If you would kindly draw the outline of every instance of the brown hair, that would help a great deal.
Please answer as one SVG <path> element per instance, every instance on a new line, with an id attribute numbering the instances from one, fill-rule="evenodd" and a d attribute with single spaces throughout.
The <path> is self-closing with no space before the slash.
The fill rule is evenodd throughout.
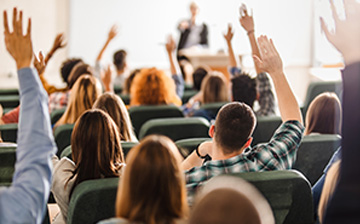
<path id="1" fill-rule="evenodd" d="M 101 94 L 101 90 L 99 88 L 97 84 L 97 80 L 93 76 L 87 75 L 83 75 L 78 79 L 74 85 L 73 89 L 71 91 L 68 105 L 66 110 L 63 115 L 56 124 L 54 128 L 58 127 L 59 125 L 75 123 L 78 118 L 85 111 L 92 108 L 93 103 L 96 101 L 97 97 Z"/>
<path id="2" fill-rule="evenodd" d="M 168 137 L 152 135 L 147 137 L 138 145 L 131 150 L 127 158 L 127 166 L 120 180 L 117 197 L 116 206 L 116 216 L 128 219 L 131 222 L 142 222 L 150 224 L 161 223 L 173 223 L 175 219 L 179 219 L 184 218 L 187 214 L 188 209 L 187 204 L 185 182 L 183 172 L 180 167 L 182 158 L 174 143 Z"/>
<path id="3" fill-rule="evenodd" d="M 161 70 L 154 68 L 150 68 L 148 69 L 142 69 L 140 73 L 134 78 L 131 88 L 131 98 L 130 105 L 151 105 L 172 104 L 181 105 L 181 100 L 176 94 L 175 84 L 173 80 L 169 77 Z"/>
<path id="4" fill-rule="evenodd" d="M 225 102 L 229 101 L 229 91 L 227 87 L 226 82 L 222 73 L 218 72 L 212 72 L 206 76 L 203 81 L 201 86 L 202 96 L 202 102 L 203 104 L 210 103 L 221 102 Z"/>
<path id="5" fill-rule="evenodd" d="M 340 134 L 341 124 L 341 105 L 339 99 L 335 93 L 326 92 L 317 96 L 311 103 L 307 112 L 306 117 L 306 123 L 305 136 L 311 133 L 330 134 Z"/>
<path id="6" fill-rule="evenodd" d="M 256 119 L 255 115 L 253 111 L 249 106 L 244 103 L 237 102 L 233 102 L 227 104 L 222 107 L 218 113 L 215 123 L 215 129 L 214 138 L 217 145 L 223 149 L 224 154 L 230 154 L 241 149 L 247 141 L 251 136 L 254 130 L 256 123 Z"/>
<path id="7" fill-rule="evenodd" d="M 136 69 L 134 70 L 133 70 L 127 78 L 126 78 L 124 86 L 124 89 L 122 93 L 125 94 L 130 94 L 130 91 L 133 80 L 137 74 L 139 74 L 141 70 L 140 69 Z"/>
<path id="8" fill-rule="evenodd" d="M 94 72 L 91 66 L 82 62 L 78 62 L 72 69 L 68 77 L 68 83 L 69 89 L 72 89 L 73 86 L 79 78 L 80 77 L 85 74 L 93 76 L 94 74 Z"/>
<path id="9" fill-rule="evenodd" d="M 109 115 L 102 111 L 97 109 L 93 109 L 85 112 L 77 121 L 74 127 L 73 132 L 71 137 L 72 157 L 76 167 L 73 172 L 73 176 L 68 180 L 75 178 L 75 181 L 71 191 L 72 192 L 76 185 L 86 180 L 110 177 L 115 177 L 119 176 L 119 171 L 124 165 L 124 158 L 117 126 L 116 125 Z"/>
<path id="10" fill-rule="evenodd" d="M 124 70 L 124 69 L 126 65 L 126 58 L 127 54 L 125 50 L 120 50 L 116 52 L 115 52 L 113 56 L 113 62 L 117 70 L 120 71 Z"/>
<path id="11" fill-rule="evenodd" d="M 102 110 L 109 114 L 110 116 L 118 127 L 121 139 L 121 140 L 126 141 L 137 141 L 136 137 L 135 136 L 130 118 L 127 110 L 125 105 L 121 99 L 120 97 L 115 94 L 107 92 L 107 93 L 102 94 L 95 102 L 93 106 L 93 108 L 101 109 Z"/>

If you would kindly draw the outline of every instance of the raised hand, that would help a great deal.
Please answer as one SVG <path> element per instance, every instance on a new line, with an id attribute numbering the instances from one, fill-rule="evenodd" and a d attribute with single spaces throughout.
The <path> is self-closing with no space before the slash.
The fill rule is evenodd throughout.
<path id="1" fill-rule="evenodd" d="M 258 56 L 254 55 L 254 61 L 257 66 L 262 70 L 268 73 L 272 76 L 275 74 L 283 73 L 283 64 L 281 58 L 274 45 L 272 40 L 267 38 L 267 36 L 261 36 L 258 38 L 258 42 L 260 50 L 261 60 Z"/>
<path id="2" fill-rule="evenodd" d="M 52 49 L 54 50 L 65 47 L 66 45 L 66 43 L 64 43 L 64 34 L 62 33 L 59 34 L 58 33 L 54 41 Z"/>
<path id="3" fill-rule="evenodd" d="M 42 75 L 44 73 L 46 66 L 46 65 L 43 53 L 40 50 L 38 58 L 34 53 L 34 59 L 35 57 L 33 64 L 34 66 L 37 70 L 39 75 Z"/>
<path id="4" fill-rule="evenodd" d="M 234 32 L 233 32 L 231 24 L 228 24 L 228 29 L 226 34 L 224 34 L 224 37 L 225 39 L 228 43 L 231 42 L 232 39 L 234 35 Z"/>
<path id="5" fill-rule="evenodd" d="M 112 74 L 110 65 L 108 65 L 104 70 L 101 75 L 101 79 L 103 83 L 105 90 L 106 91 L 108 92 L 113 90 L 112 85 Z"/>
<path id="6" fill-rule="evenodd" d="M 330 32 L 327 27 L 325 23 L 323 18 L 320 18 L 321 24 L 322 29 L 330 43 L 343 55 L 345 62 L 348 65 L 355 62 L 360 61 L 360 5 L 356 0 L 344 0 L 345 20 L 340 20 L 335 7 L 334 2 L 330 0 L 331 7 L 333 16 L 335 23 L 335 32 Z"/>
<path id="7" fill-rule="evenodd" d="M 108 34 L 108 39 L 109 41 L 116 37 L 117 33 L 118 33 L 117 26 L 115 25 L 113 25 L 110 30 Z"/>
<path id="8" fill-rule="evenodd" d="M 243 28 L 249 33 L 254 32 L 254 26 L 253 13 L 250 14 L 252 15 L 249 15 L 245 5 L 242 5 L 240 8 L 240 23 Z"/>
<path id="9" fill-rule="evenodd" d="M 171 52 L 175 51 L 176 47 L 176 45 L 175 41 L 171 35 L 170 34 L 167 40 L 166 47 L 167 52 Z"/>
<path id="10" fill-rule="evenodd" d="M 13 32 L 10 31 L 8 24 L 8 20 L 7 13 L 8 12 L 4 11 L 4 32 L 6 49 L 14 59 L 17 65 L 17 69 L 19 69 L 30 66 L 33 54 L 33 51 L 31 37 L 31 19 L 29 18 L 28 22 L 27 33 L 23 36 L 23 14 L 21 10 L 18 16 L 17 8 L 13 8 L 13 22 L 12 20 L 13 27 Z"/>

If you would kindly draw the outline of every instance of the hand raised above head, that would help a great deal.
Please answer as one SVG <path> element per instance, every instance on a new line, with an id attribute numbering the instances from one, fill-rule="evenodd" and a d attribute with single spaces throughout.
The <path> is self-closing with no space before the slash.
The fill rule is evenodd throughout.
<path id="1" fill-rule="evenodd" d="M 239 20 L 242 27 L 249 33 L 254 31 L 254 25 L 253 14 L 249 15 L 245 5 L 242 5 L 240 8 L 240 18 Z"/>
<path id="2" fill-rule="evenodd" d="M 105 88 L 105 91 L 112 91 L 112 76 L 111 67 L 112 66 L 108 65 L 101 74 L 101 79 Z"/>
<path id="3" fill-rule="evenodd" d="M 108 40 L 113 40 L 111 39 L 115 38 L 118 33 L 117 26 L 115 25 L 113 25 L 110 30 L 108 34 Z"/>
<path id="4" fill-rule="evenodd" d="M 34 53 L 34 58 L 35 58 L 33 63 L 35 68 L 37 69 L 39 75 L 42 75 L 44 73 L 46 66 L 46 65 L 43 53 L 40 50 L 38 58 Z"/>
<path id="5" fill-rule="evenodd" d="M 344 0 L 345 20 L 341 20 L 338 15 L 336 8 L 333 1 L 330 1 L 332 12 L 333 17 L 335 22 L 335 32 L 330 32 L 327 27 L 323 18 L 320 18 L 321 22 L 321 27 L 330 43 L 343 55 L 346 64 L 348 65 L 352 63 L 360 61 L 360 5 L 356 0 Z"/>
<path id="6" fill-rule="evenodd" d="M 56 37 L 53 44 L 53 48 L 54 50 L 65 47 L 66 45 L 66 43 L 64 43 L 64 34 L 62 33 L 58 33 Z"/>
<path id="7" fill-rule="evenodd" d="M 22 25 L 23 21 L 23 14 L 21 10 L 18 16 L 18 10 L 15 7 L 13 10 L 13 32 L 10 31 L 8 24 L 8 20 L 7 13 L 8 12 L 4 11 L 4 32 L 6 49 L 14 59 L 17 65 L 17 69 L 19 69 L 30 66 L 33 54 L 31 36 L 31 19 L 29 18 L 28 22 L 27 33 L 23 36 L 23 29 Z"/>
<path id="8" fill-rule="evenodd" d="M 234 35 L 234 32 L 233 32 L 231 24 L 229 23 L 228 25 L 228 29 L 226 34 L 224 34 L 224 37 L 227 42 L 231 42 L 232 39 Z"/>
<path id="9" fill-rule="evenodd" d="M 166 49 L 168 52 L 172 52 L 175 51 L 176 47 L 176 45 L 175 41 L 171 35 L 169 35 L 167 41 L 166 45 Z"/>

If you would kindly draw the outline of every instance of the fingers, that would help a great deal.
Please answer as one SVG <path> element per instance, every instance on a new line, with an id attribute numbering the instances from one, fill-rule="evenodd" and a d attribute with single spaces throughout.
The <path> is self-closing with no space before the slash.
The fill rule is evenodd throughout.
<path id="1" fill-rule="evenodd" d="M 263 62 L 262 61 L 257 55 L 253 55 L 253 59 L 255 64 L 260 68 L 263 68 Z"/>
<path id="2" fill-rule="evenodd" d="M 9 32 L 8 20 L 7 13 L 6 11 L 3 12 L 4 24 L 4 30 L 7 35 Z"/>
<path id="3" fill-rule="evenodd" d="M 267 36 L 263 36 L 263 35 L 258 38 L 258 41 L 260 48 L 261 57 L 263 58 L 263 56 L 268 55 L 271 51 L 272 50 L 269 45 L 269 42 Z"/>
<path id="4" fill-rule="evenodd" d="M 40 51 L 39 54 L 39 59 L 41 64 L 45 63 L 44 62 L 44 56 L 42 51 Z"/>
<path id="5" fill-rule="evenodd" d="M 12 20 L 13 26 L 13 32 L 17 33 L 15 32 L 17 32 L 16 27 L 16 22 L 17 10 L 15 7 L 13 10 L 13 16 Z"/>
<path id="6" fill-rule="evenodd" d="M 18 23 L 18 34 L 23 35 L 23 26 L 22 28 L 23 24 L 22 26 L 23 22 L 22 23 L 23 19 L 23 13 L 21 10 L 20 13 L 19 19 L 17 23 Z"/>
<path id="7" fill-rule="evenodd" d="M 338 25 L 339 19 L 340 21 L 338 14 L 336 10 L 335 4 L 334 4 L 333 0 L 329 0 L 331 7 L 332 15 L 334 19 L 335 23 L 335 27 L 337 23 Z"/>
<path id="8" fill-rule="evenodd" d="M 31 18 L 29 18 L 28 21 L 27 33 L 26 36 L 29 37 L 31 36 Z"/>
<path id="9" fill-rule="evenodd" d="M 332 35 L 329 31 L 327 27 L 323 18 L 321 16 L 320 18 L 321 28 L 325 34 L 326 38 L 330 41 L 330 39 Z"/>

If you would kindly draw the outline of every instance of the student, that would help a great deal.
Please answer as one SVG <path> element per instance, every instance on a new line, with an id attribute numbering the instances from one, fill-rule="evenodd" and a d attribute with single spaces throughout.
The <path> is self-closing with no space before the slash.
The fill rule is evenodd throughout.
<path id="1" fill-rule="evenodd" d="M 139 145 L 135 146 L 129 153 L 126 160 L 127 165 L 121 178 L 119 184 L 116 202 L 116 218 L 101 222 L 103 224 L 124 224 L 137 223 L 158 224 L 165 223 L 187 223 L 183 221 L 187 217 L 188 209 L 186 198 L 186 191 L 184 177 L 180 165 L 182 158 L 176 146 L 169 138 L 162 136 L 151 135 L 142 140 Z"/>
<path id="2" fill-rule="evenodd" d="M 52 187 L 53 194 L 60 209 L 60 213 L 56 217 L 54 223 L 66 223 L 69 203 L 72 193 L 77 185 L 84 181 L 88 180 L 112 177 L 118 177 L 124 164 L 124 157 L 120 142 L 120 138 L 117 126 L 108 114 L 98 109 L 94 109 L 85 112 L 76 122 L 71 138 L 72 155 L 73 161 L 64 156 L 60 161 L 56 155 L 52 158 L 54 169 Z"/>
<path id="3" fill-rule="evenodd" d="M 42 223 L 50 190 L 52 173 L 51 158 L 56 153 L 56 146 L 53 138 L 48 110 L 48 96 L 41 83 L 36 70 L 30 68 L 33 54 L 31 35 L 31 21 L 29 18 L 26 35 L 23 35 L 23 13 L 14 8 L 13 13 L 13 33 L 9 30 L 7 13 L 4 10 L 4 27 L 5 43 L 7 50 L 16 62 L 18 73 L 20 89 L 20 98 L 22 105 L 20 109 L 21 113 L 27 116 L 20 116 L 16 155 L 16 167 L 11 187 L 0 187 L 0 223 Z"/>
<path id="4" fill-rule="evenodd" d="M 254 113 L 250 107 L 243 103 L 235 102 L 227 104 L 220 109 L 215 122 L 209 129 L 209 135 L 213 138 L 212 142 L 207 142 L 203 143 L 191 154 L 183 161 L 182 166 L 185 171 L 187 185 L 190 196 L 196 190 L 198 186 L 212 177 L 223 173 L 242 172 L 248 172 L 291 169 L 296 157 L 296 153 L 302 138 L 303 132 L 302 118 L 298 104 L 284 74 L 281 58 L 275 48 L 274 44 L 265 36 L 261 36 L 258 40 L 260 45 L 261 55 L 261 59 L 255 56 L 255 62 L 272 77 L 279 101 L 279 106 L 283 122 L 268 143 L 258 145 L 252 148 L 250 146 L 252 140 L 251 136 L 254 130 L 256 123 L 256 118 Z M 203 163 L 207 154 L 213 159 Z"/>
<path id="5" fill-rule="evenodd" d="M 134 133 L 133 127 L 126 107 L 125 105 L 119 96 L 113 93 L 111 93 L 107 92 L 98 97 L 93 106 L 93 109 L 100 109 L 109 114 L 112 119 L 114 120 L 115 124 L 117 124 L 119 131 L 121 140 L 124 141 L 136 142 L 138 141 Z"/>

